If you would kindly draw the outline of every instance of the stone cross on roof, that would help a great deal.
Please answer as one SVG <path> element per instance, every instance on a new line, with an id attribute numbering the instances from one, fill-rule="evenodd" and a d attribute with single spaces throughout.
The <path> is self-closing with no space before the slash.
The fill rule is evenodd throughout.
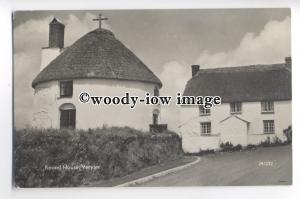
<path id="1" fill-rule="evenodd" d="M 108 20 L 108 18 L 102 18 L 102 15 L 100 14 L 99 13 L 98 18 L 92 20 L 94 21 L 98 21 L 99 23 L 99 29 L 101 29 L 101 26 L 102 20 Z"/>

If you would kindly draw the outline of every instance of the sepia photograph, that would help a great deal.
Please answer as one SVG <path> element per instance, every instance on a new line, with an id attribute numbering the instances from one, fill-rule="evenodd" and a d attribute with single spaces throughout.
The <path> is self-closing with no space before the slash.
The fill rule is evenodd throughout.
<path id="1" fill-rule="evenodd" d="M 291 42 L 291 8 L 223 8 L 219 9 L 164 9 L 142 10 L 17 10 L 12 13 L 13 59 L 13 187 L 20 188 L 87 187 L 171 187 L 289 185 L 293 185 L 292 148 L 292 65 Z"/>

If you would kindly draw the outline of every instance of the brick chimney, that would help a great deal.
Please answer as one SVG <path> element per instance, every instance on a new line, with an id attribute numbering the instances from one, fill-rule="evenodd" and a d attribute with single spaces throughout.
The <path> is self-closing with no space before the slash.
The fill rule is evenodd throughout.
<path id="1" fill-rule="evenodd" d="M 65 28 L 64 24 L 61 23 L 55 18 L 50 22 L 49 27 L 49 48 L 63 48 L 64 46 L 64 28 Z"/>
<path id="2" fill-rule="evenodd" d="M 192 70 L 192 77 L 196 75 L 198 72 L 200 68 L 200 66 L 198 65 L 193 65 L 191 66 Z"/>
<path id="3" fill-rule="evenodd" d="M 64 33 L 65 25 L 57 20 L 55 17 L 50 23 L 49 26 L 49 42 L 48 47 L 42 48 L 41 62 L 40 71 L 41 71 L 53 60 L 61 53 L 64 47 Z"/>

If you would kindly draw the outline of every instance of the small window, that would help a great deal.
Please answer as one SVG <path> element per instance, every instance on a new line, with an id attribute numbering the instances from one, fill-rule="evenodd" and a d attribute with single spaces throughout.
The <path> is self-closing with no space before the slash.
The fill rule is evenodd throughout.
<path id="1" fill-rule="evenodd" d="M 73 93 L 73 81 L 60 81 L 60 97 L 72 97 Z"/>
<path id="2" fill-rule="evenodd" d="M 234 102 L 236 103 L 232 103 L 231 102 L 230 107 L 231 114 L 241 114 L 242 110 L 242 104 L 239 102 Z"/>
<path id="3" fill-rule="evenodd" d="M 264 133 L 266 134 L 270 134 L 274 133 L 274 120 L 264 120 L 263 123 L 264 129 Z"/>
<path id="4" fill-rule="evenodd" d="M 211 122 L 204 122 L 199 124 L 201 124 L 201 134 L 204 135 L 210 135 L 211 133 Z"/>
<path id="5" fill-rule="evenodd" d="M 160 88 L 156 87 L 154 89 L 154 96 L 159 96 L 159 89 Z"/>
<path id="6" fill-rule="evenodd" d="M 210 115 L 211 111 L 210 109 L 207 109 L 203 106 L 199 106 L 200 116 Z"/>
<path id="7" fill-rule="evenodd" d="M 272 101 L 268 101 L 264 102 L 261 102 L 261 111 L 264 113 L 273 113 L 274 111 L 274 102 Z"/>

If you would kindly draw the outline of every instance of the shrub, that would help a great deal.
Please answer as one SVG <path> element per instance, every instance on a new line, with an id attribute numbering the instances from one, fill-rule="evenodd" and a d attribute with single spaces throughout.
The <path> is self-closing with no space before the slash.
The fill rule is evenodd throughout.
<path id="1" fill-rule="evenodd" d="M 214 149 L 210 149 L 202 150 L 200 148 L 199 155 L 211 154 L 215 153 L 215 150 Z"/>
<path id="2" fill-rule="evenodd" d="M 287 127 L 289 128 L 283 130 L 283 132 L 287 139 L 286 142 L 288 144 L 292 143 L 292 126 Z"/>
<path id="3" fill-rule="evenodd" d="M 243 145 L 239 144 L 233 147 L 233 151 L 241 151 L 242 150 L 242 146 Z"/>
<path id="4" fill-rule="evenodd" d="M 221 143 L 220 145 L 221 151 L 227 152 L 228 151 L 233 151 L 233 144 L 231 142 L 227 142 L 225 143 Z"/>
<path id="5" fill-rule="evenodd" d="M 273 137 L 272 144 L 274 146 L 278 146 L 283 144 L 282 140 L 276 136 L 277 137 Z"/>
<path id="6" fill-rule="evenodd" d="M 268 147 L 275 146 L 279 146 L 284 144 L 281 139 L 276 136 L 272 138 L 272 141 L 270 137 L 267 137 L 266 140 L 261 142 L 258 146 Z"/>
<path id="7" fill-rule="evenodd" d="M 216 152 L 215 151 L 214 149 L 206 149 L 204 150 L 200 149 L 199 152 L 189 153 L 185 153 L 185 155 L 190 156 L 200 156 L 208 154 L 212 154 Z"/>
<path id="8" fill-rule="evenodd" d="M 147 132 L 143 132 L 127 127 L 104 127 L 102 128 L 76 131 L 64 129 L 63 130 L 49 129 L 24 129 L 15 131 L 15 144 L 14 148 L 15 164 L 15 180 L 16 186 L 23 187 L 49 187 L 72 186 L 80 186 L 92 181 L 108 179 L 115 177 L 121 177 L 146 167 L 160 163 L 169 160 L 180 158 L 183 154 L 181 147 L 181 141 L 178 135 L 172 132 L 166 132 L 159 134 L 154 134 Z M 47 164 L 48 166 L 65 165 L 73 166 L 84 165 L 97 165 L 101 169 L 93 170 L 63 170 L 65 169 L 49 170 L 45 169 Z"/>
<path id="9" fill-rule="evenodd" d="M 257 147 L 257 145 L 252 144 L 248 144 L 247 147 L 247 149 L 256 149 Z"/>
<path id="10" fill-rule="evenodd" d="M 241 144 L 238 144 L 234 146 L 231 142 L 227 142 L 225 143 L 221 143 L 220 146 L 221 150 L 219 151 L 226 152 L 241 151 L 243 148 Z"/>

